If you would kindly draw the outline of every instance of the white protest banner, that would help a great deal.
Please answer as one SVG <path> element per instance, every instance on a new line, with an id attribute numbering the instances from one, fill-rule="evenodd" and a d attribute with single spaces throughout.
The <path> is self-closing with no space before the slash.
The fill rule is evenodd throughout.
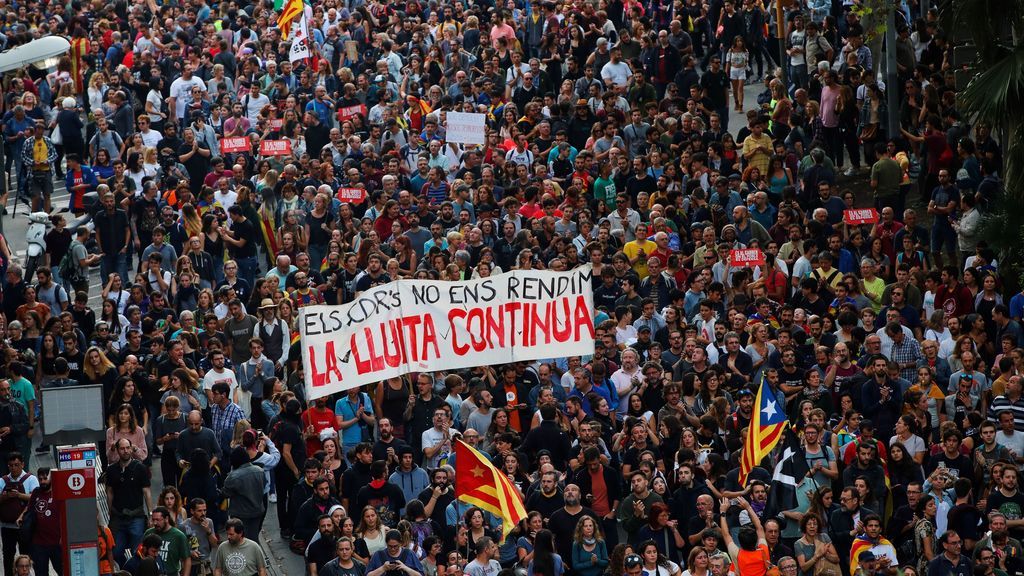
<path id="1" fill-rule="evenodd" d="M 486 141 L 485 134 L 485 123 L 486 115 L 481 113 L 446 112 L 446 130 L 445 137 L 447 142 L 476 145 L 484 145 Z"/>
<path id="2" fill-rule="evenodd" d="M 476 280 L 453 282 L 422 280 L 399 280 L 367 290 L 349 304 L 308 306 L 300 310 L 299 329 L 308 400 L 413 372 L 428 372 L 593 353 L 595 337 L 591 266 L 587 265 L 567 272 L 535 271 L 515 271 Z"/>
<path id="3" fill-rule="evenodd" d="M 289 62 L 295 62 L 310 57 L 309 41 L 311 41 L 309 37 L 307 16 L 304 13 L 299 22 L 293 23 L 292 34 L 292 42 L 289 54 Z"/>

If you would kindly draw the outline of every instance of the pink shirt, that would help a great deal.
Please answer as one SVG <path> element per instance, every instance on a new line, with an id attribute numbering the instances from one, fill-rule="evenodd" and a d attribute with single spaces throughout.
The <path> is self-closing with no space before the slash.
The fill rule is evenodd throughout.
<path id="1" fill-rule="evenodd" d="M 500 25 L 496 25 L 491 28 L 489 35 L 492 41 L 492 45 L 496 50 L 499 46 L 499 38 L 506 38 L 508 42 L 508 48 L 513 48 L 516 38 L 514 29 L 508 24 L 503 23 Z"/>
<path id="2" fill-rule="evenodd" d="M 836 108 L 840 90 L 839 86 L 834 87 L 824 86 L 822 89 L 820 107 L 820 116 L 825 127 L 834 128 L 838 126 L 839 120 Z"/>

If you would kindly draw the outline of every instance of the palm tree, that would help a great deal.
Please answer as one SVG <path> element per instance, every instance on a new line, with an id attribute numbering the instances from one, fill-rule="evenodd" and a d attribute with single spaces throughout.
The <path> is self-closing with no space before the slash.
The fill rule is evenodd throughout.
<path id="1" fill-rule="evenodd" d="M 1024 197 L 1024 119 L 1020 116 L 1024 106 L 1024 6 L 1019 0 L 946 0 L 940 7 L 940 18 L 944 29 L 949 33 L 957 31 L 969 36 L 976 49 L 975 75 L 958 97 L 958 107 L 963 115 L 974 123 L 984 121 L 1000 130 L 1004 147 L 1004 165 L 1002 177 L 1006 193 L 1003 198 L 986 217 L 986 224 L 982 229 L 991 247 L 997 251 L 1004 280 L 1024 286 L 1024 211 L 1013 205 Z"/>

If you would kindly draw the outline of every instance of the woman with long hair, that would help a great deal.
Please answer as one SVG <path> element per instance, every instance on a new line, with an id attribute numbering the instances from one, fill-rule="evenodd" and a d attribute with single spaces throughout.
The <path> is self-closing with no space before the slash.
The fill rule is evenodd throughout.
<path id="1" fill-rule="evenodd" d="M 181 407 L 187 408 L 187 411 L 196 410 L 203 410 L 205 407 L 204 399 L 205 395 L 199 393 L 198 388 L 198 382 L 185 369 L 179 368 L 172 371 L 166 387 L 159 389 L 162 393 L 161 400 L 162 404 L 171 396 L 178 398 Z"/>
<path id="2" fill-rule="evenodd" d="M 141 461 L 147 460 L 148 454 L 144 429 L 138 425 L 133 408 L 130 404 L 122 404 L 113 415 L 113 424 L 106 430 L 106 451 L 107 461 L 111 463 L 119 461 L 117 444 L 119 440 L 124 439 L 131 441 L 132 447 L 132 458 Z"/>
<path id="3" fill-rule="evenodd" d="M 365 563 L 369 561 L 370 557 L 378 551 L 386 547 L 385 536 L 389 528 L 381 523 L 377 510 L 372 505 L 367 505 L 362 510 L 358 527 L 356 532 L 358 536 L 356 543 L 354 556 Z"/>
<path id="4" fill-rule="evenodd" d="M 906 491 L 909 483 L 923 483 L 924 477 L 921 465 L 912 458 L 912 454 L 903 443 L 896 441 L 889 446 L 889 456 L 886 469 L 890 482 L 890 490 L 892 494 L 894 507 L 899 507 L 907 502 Z"/>
<path id="5" fill-rule="evenodd" d="M 845 146 L 852 165 L 843 173 L 847 176 L 853 176 L 861 167 L 861 159 L 858 134 L 858 129 L 860 121 L 860 112 L 852 87 L 845 85 L 841 85 L 836 105 L 836 111 L 838 115 L 841 141 Z M 836 173 L 843 169 L 843 156 L 841 148 L 837 152 Z"/>
<path id="6" fill-rule="evenodd" d="M 341 451 L 341 447 L 336 436 L 332 436 L 325 439 L 321 442 L 323 454 L 322 463 L 323 475 L 331 481 L 332 491 L 337 494 L 341 494 L 341 477 L 346 468 Z"/>
<path id="7" fill-rule="evenodd" d="M 39 338 L 38 351 L 36 355 L 36 377 L 35 382 L 39 383 L 40 387 L 45 387 L 57 376 L 54 367 L 54 360 L 62 354 L 58 343 L 58 339 L 53 333 L 45 333 Z"/>
<path id="8" fill-rule="evenodd" d="M 936 533 L 937 500 L 925 494 L 918 503 L 914 512 L 917 519 L 914 529 L 914 537 L 915 551 L 918 559 L 917 567 L 918 573 L 923 573 L 927 570 L 928 564 L 936 555 Z"/>
<path id="9" fill-rule="evenodd" d="M 166 485 L 161 491 L 157 500 L 157 505 L 166 507 L 171 512 L 170 521 L 173 526 L 181 526 L 188 517 L 181 495 L 175 486 L 171 485 Z"/>
<path id="10" fill-rule="evenodd" d="M 99 347 L 93 346 L 86 350 L 84 357 L 82 376 L 79 383 L 83 385 L 94 384 L 101 384 L 106 397 L 110 398 L 113 393 L 118 377 L 118 370 Z"/>
<path id="11" fill-rule="evenodd" d="M 600 527 L 594 518 L 588 515 L 583 515 L 578 522 L 573 536 L 571 565 L 574 572 L 580 576 L 599 576 L 609 565 L 609 555 L 606 542 L 602 535 Z M 700 574 L 696 576 L 706 576 L 706 574 Z"/>
<path id="12" fill-rule="evenodd" d="M 644 573 L 651 576 L 680 576 L 681 572 L 679 565 L 665 557 L 660 551 L 657 545 L 654 541 L 649 540 L 642 543 L 639 548 L 643 564 Z"/>
<path id="13" fill-rule="evenodd" d="M 554 543 L 554 537 L 551 531 L 543 529 L 538 532 L 534 541 L 534 554 L 526 573 L 531 575 L 540 574 L 547 576 L 562 576 L 565 571 L 565 566 L 560 555 L 556 553 Z"/>
<path id="14" fill-rule="evenodd" d="M 544 519 L 542 515 L 539 511 L 534 510 L 528 513 L 527 517 L 522 521 L 518 527 L 520 535 L 516 542 L 516 551 L 519 565 L 524 566 L 528 565 L 533 561 L 537 534 L 544 528 Z"/>
<path id="15" fill-rule="evenodd" d="M 816 516 L 821 522 L 819 526 L 819 533 L 823 534 L 827 534 L 829 530 L 829 520 L 831 515 L 835 510 L 839 509 L 839 505 L 834 501 L 834 494 L 832 488 L 828 486 L 821 486 L 816 490 L 811 499 L 811 503 L 805 516 L 810 515 Z"/>
<path id="16" fill-rule="evenodd" d="M 118 379 L 113 392 L 111 396 L 108 400 L 108 412 L 110 415 L 108 419 L 108 426 L 114 426 L 115 423 L 114 416 L 118 408 L 123 405 L 128 405 L 132 407 L 136 420 L 143 428 L 148 430 L 149 426 L 149 415 L 144 406 L 142 398 L 142 393 L 138 389 L 134 381 L 129 377 L 125 376 Z"/>
<path id="17" fill-rule="evenodd" d="M 210 454 L 202 448 L 194 448 L 186 461 L 186 466 L 177 485 L 177 487 L 184 502 L 189 502 L 197 498 L 201 498 L 207 502 L 209 514 L 216 525 L 222 524 L 219 520 L 221 516 L 217 476 L 219 471 L 212 466 Z"/>
<path id="18" fill-rule="evenodd" d="M 738 35 L 733 39 L 731 46 L 727 52 L 725 61 L 726 65 L 726 73 L 731 81 L 735 111 L 742 112 L 744 106 L 743 97 L 746 78 L 750 55 L 746 48 L 745 42 L 742 36 Z"/>

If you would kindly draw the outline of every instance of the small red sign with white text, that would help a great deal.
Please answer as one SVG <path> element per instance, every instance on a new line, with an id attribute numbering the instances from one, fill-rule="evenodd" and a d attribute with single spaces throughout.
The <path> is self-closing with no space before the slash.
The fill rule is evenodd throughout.
<path id="1" fill-rule="evenodd" d="M 844 211 L 844 222 L 851 225 L 872 224 L 878 222 L 879 218 L 877 210 L 873 208 L 867 208 L 863 209 L 848 209 Z"/>
<path id="2" fill-rule="evenodd" d="M 289 140 L 265 140 L 261 142 L 260 149 L 260 155 L 265 156 L 286 156 L 291 154 L 291 144 Z"/>
<path id="3" fill-rule="evenodd" d="M 282 119 L 272 119 L 271 122 L 271 129 L 274 130 L 279 130 L 283 128 L 284 124 L 284 120 Z"/>
<path id="4" fill-rule="evenodd" d="M 364 201 L 366 194 L 366 190 L 362 188 L 340 188 L 337 194 L 338 200 L 357 204 L 361 203 Z"/>
<path id="5" fill-rule="evenodd" d="M 360 104 L 362 105 L 357 105 L 341 108 L 338 113 L 338 117 L 341 122 L 357 115 L 361 115 L 365 116 L 367 112 L 367 106 Z"/>
<path id="6" fill-rule="evenodd" d="M 730 266 L 736 268 L 750 267 L 765 264 L 765 259 L 761 249 L 733 249 L 730 253 Z"/>
<path id="7" fill-rule="evenodd" d="M 227 137 L 220 140 L 220 149 L 222 154 L 241 152 L 250 152 L 249 141 L 248 137 Z"/>

